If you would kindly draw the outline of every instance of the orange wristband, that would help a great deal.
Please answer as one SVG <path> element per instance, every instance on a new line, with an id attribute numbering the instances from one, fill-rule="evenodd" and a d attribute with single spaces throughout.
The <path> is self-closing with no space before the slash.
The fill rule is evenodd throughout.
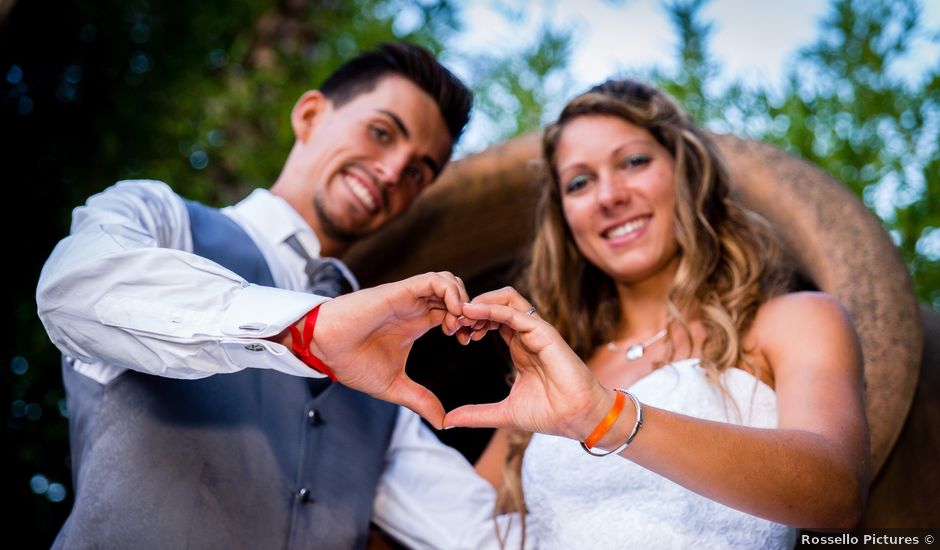
<path id="1" fill-rule="evenodd" d="M 330 367 L 310 352 L 309 346 L 312 341 L 313 334 L 320 306 L 319 305 L 306 314 L 304 325 L 303 336 L 302 338 L 300 332 L 293 324 L 289 327 L 292 337 L 292 349 L 303 362 L 310 367 L 327 376 L 333 381 L 337 381 L 335 375 Z"/>
<path id="2" fill-rule="evenodd" d="M 617 420 L 623 409 L 625 401 L 624 395 L 616 391 L 615 402 L 611 409 L 606 416 L 586 439 L 583 443 L 587 449 L 593 448 L 603 437 Z"/>

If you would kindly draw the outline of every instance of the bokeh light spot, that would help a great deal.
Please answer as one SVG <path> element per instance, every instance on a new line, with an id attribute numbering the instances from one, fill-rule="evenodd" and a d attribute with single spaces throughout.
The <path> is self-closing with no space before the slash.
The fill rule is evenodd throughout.
<path id="1" fill-rule="evenodd" d="M 46 497 L 53 502 L 60 502 L 64 500 L 67 494 L 67 490 L 63 484 L 57 483 L 50 484 L 46 493 Z"/>
<path id="2" fill-rule="evenodd" d="M 28 370 L 29 364 L 25 357 L 21 356 L 15 356 L 11 361 L 11 370 L 15 375 L 21 375 L 25 374 Z"/>
<path id="3" fill-rule="evenodd" d="M 42 416 L 43 411 L 41 406 L 37 403 L 31 403 L 26 406 L 26 416 L 29 420 L 34 421 L 39 420 Z"/>
<path id="4" fill-rule="evenodd" d="M 189 156 L 189 160 L 190 164 L 193 168 L 197 170 L 201 170 L 205 168 L 208 164 L 208 155 L 205 151 L 197 150 L 192 152 Z"/>
<path id="5" fill-rule="evenodd" d="M 48 490 L 49 486 L 49 481 L 44 475 L 40 474 L 35 474 L 30 480 L 30 487 L 32 491 L 36 494 L 44 494 Z"/>
<path id="6" fill-rule="evenodd" d="M 22 80 L 23 76 L 23 72 L 21 68 L 17 65 L 13 64 L 8 71 L 6 77 L 7 82 L 13 84 L 17 84 Z"/>

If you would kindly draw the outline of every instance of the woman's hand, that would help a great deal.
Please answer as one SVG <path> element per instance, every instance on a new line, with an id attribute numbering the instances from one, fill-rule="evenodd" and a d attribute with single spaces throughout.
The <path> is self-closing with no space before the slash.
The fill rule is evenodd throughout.
<path id="1" fill-rule="evenodd" d="M 517 372 L 509 397 L 498 403 L 463 406 L 446 413 L 444 426 L 513 428 L 583 440 L 605 416 L 614 402 L 614 393 L 603 388 L 588 368 L 565 342 L 557 331 L 535 313 L 529 314 L 531 306 L 514 288 L 506 288 L 477 296 L 471 303 L 463 306 L 465 328 L 458 332 L 458 338 L 464 343 L 482 338 L 486 331 L 497 329 L 508 346 Z"/>

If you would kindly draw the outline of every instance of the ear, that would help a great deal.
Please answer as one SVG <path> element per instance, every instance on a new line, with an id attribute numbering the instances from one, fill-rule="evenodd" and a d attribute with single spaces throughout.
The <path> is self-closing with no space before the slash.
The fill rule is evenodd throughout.
<path id="1" fill-rule="evenodd" d="M 318 119 L 323 114 L 329 111 L 332 107 L 331 103 L 325 95 L 318 90 L 311 90 L 304 93 L 299 99 L 295 105 L 291 113 L 291 122 L 295 137 L 299 141 L 306 141 L 310 135 Z"/>

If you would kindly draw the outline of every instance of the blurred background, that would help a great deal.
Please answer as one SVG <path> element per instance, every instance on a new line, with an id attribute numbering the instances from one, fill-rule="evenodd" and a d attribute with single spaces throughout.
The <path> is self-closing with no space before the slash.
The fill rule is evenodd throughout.
<path id="1" fill-rule="evenodd" d="M 13 250 L 2 307 L 12 331 L 0 358 L 0 401 L 3 410 L 2 485 L 4 538 L 19 547 L 48 547 L 72 505 L 66 415 L 58 355 L 35 315 L 34 292 L 41 266 L 56 242 L 68 233 L 71 209 L 120 178 L 159 178 L 185 196 L 220 205 L 236 201 L 255 188 L 273 183 L 292 143 L 288 114 L 295 100 L 343 60 L 382 41 L 406 39 L 428 46 L 476 91 L 475 112 L 456 156 L 464 156 L 540 127 L 574 94 L 613 74 L 650 80 L 672 93 L 698 121 L 711 129 L 767 141 L 818 164 L 854 191 L 880 217 L 906 260 L 920 300 L 940 311 L 940 2 L 929 0 L 734 1 L 581 1 L 314 0 L 177 2 L 168 0 L 0 0 L 0 175 L 11 209 L 4 217 L 6 240 Z"/>

